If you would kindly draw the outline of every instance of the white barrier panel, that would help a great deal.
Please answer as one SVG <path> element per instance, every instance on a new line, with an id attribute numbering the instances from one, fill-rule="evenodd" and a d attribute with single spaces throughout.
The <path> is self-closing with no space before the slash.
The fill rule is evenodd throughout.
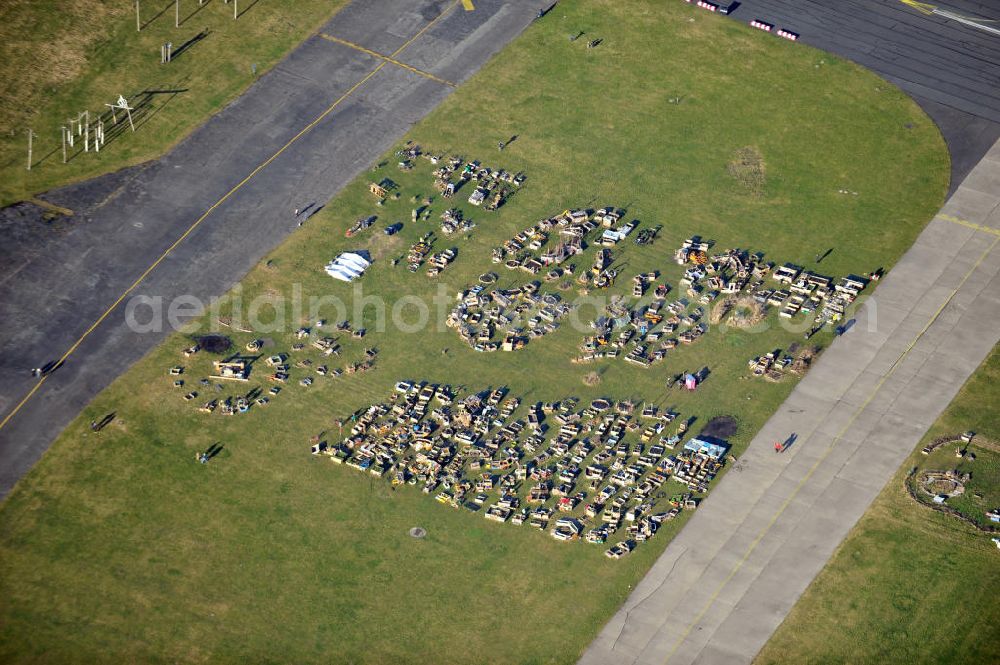
<path id="1" fill-rule="evenodd" d="M 799 35 L 796 33 L 782 29 L 778 29 L 775 34 L 779 36 L 792 41 L 796 41 L 798 39 Z"/>
<path id="2" fill-rule="evenodd" d="M 750 26 L 767 32 L 771 32 L 774 26 L 771 24 L 755 19 L 750 21 Z"/>

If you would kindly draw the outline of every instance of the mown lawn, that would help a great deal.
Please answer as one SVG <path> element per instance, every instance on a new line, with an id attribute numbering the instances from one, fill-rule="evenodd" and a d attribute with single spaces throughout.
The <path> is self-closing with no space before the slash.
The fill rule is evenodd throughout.
<path id="1" fill-rule="evenodd" d="M 73 182 L 157 157 L 224 106 L 253 82 L 252 65 L 259 77 L 343 5 L 345 0 L 298 0 L 294 2 L 240 2 L 240 19 L 233 20 L 233 5 L 219 0 L 180 0 L 180 27 L 175 27 L 175 0 L 140 1 L 141 32 L 136 31 L 134 0 L 74 0 L 11 0 L 0 4 L 0 78 L 5 82 L 0 94 L 0 206 Z M 88 109 L 93 120 L 122 94 L 136 106 L 147 98 L 146 91 L 157 91 L 137 115 L 137 131 L 109 141 L 99 154 L 82 152 L 83 137 L 69 150 L 69 163 L 62 163 L 60 128 Z M 169 40 L 178 56 L 166 65 L 160 64 L 160 47 Z M 27 129 L 35 132 L 32 171 L 27 170 Z M 201 33 L 206 35 L 181 52 L 181 46 Z"/>
<path id="2" fill-rule="evenodd" d="M 998 551 L 989 536 L 953 518 L 916 504 L 903 489 L 904 477 L 913 466 L 929 464 L 919 450 L 935 437 L 973 430 L 995 441 L 1000 439 L 1000 350 L 998 346 L 977 371 L 863 517 L 758 656 L 756 663 L 988 663 L 1000 660 L 995 628 L 1000 622 Z M 977 459 L 970 467 L 974 480 L 979 473 L 995 477 L 995 455 L 977 449 Z M 996 498 L 996 485 L 983 491 Z M 952 446 L 947 452 L 952 466 L 955 461 Z M 976 467 L 981 461 L 991 467 L 984 469 Z"/>
<path id="3" fill-rule="evenodd" d="M 368 249 L 377 260 L 359 285 L 391 306 L 406 294 L 431 299 L 440 283 L 449 297 L 487 270 L 498 270 L 503 286 L 526 281 L 490 262 L 490 249 L 539 219 L 572 207 L 620 206 L 645 226 L 662 225 L 658 241 L 642 249 L 629 240 L 614 252 L 624 271 L 613 292 L 627 293 L 634 273 L 657 269 L 675 289 L 682 269 L 672 263 L 673 250 L 692 233 L 716 240 L 716 248 L 743 247 L 837 276 L 892 265 L 939 206 L 948 183 L 948 156 L 934 124 L 897 89 L 849 63 L 701 12 L 681 2 L 561 2 L 409 134 L 421 146 L 527 174 L 527 181 L 505 207 L 490 213 L 464 203 L 468 190 L 446 204 L 436 197 L 426 160 L 409 172 L 398 171 L 394 155 L 353 183 L 243 280 L 243 303 L 259 294 L 333 295 L 347 302 L 346 318 L 373 330 L 362 340 L 344 340 L 343 362 L 360 360 L 364 347 L 379 348 L 376 371 L 320 380 L 307 389 L 293 380 L 269 405 L 232 418 L 201 414 L 180 396 L 209 371 L 211 357 L 179 354 L 191 341 L 178 333 L 123 376 L 86 408 L 0 508 L 0 660 L 51 662 L 63 660 L 572 663 L 659 554 L 686 514 L 622 561 L 606 560 L 601 547 L 556 541 L 525 526 L 500 525 L 445 507 L 407 485 L 393 492 L 388 483 L 308 455 L 310 436 L 336 437 L 334 420 L 386 396 L 395 381 L 411 377 L 479 389 L 505 384 L 526 402 L 606 396 L 651 401 L 695 419 L 694 432 L 715 415 L 733 416 L 739 428 L 731 439 L 737 456 L 794 385 L 792 380 L 771 383 L 748 377 L 747 359 L 802 339 L 802 327 L 783 329 L 772 311 L 769 331 L 756 334 L 718 328 L 647 371 L 617 360 L 571 365 L 583 334 L 568 325 L 516 353 L 474 354 L 452 330 L 378 331 L 374 306 L 354 316 L 352 287 L 331 280 L 319 268 L 344 249 Z M 435 280 L 391 264 L 453 204 L 478 224 L 469 235 L 438 239 L 434 251 L 457 246 L 458 260 Z M 757 197 L 735 183 L 726 170 L 736 151 L 752 145 L 764 159 L 766 183 Z M 297 325 L 343 318 L 330 303 L 313 317 L 303 314 L 281 332 L 231 333 L 239 349 L 254 336 L 268 338 L 276 352 L 290 349 Z M 712 372 L 696 392 L 664 391 L 667 376 L 706 367 Z M 377 209 L 366 185 L 385 176 L 399 183 L 400 197 Z M 379 214 L 378 227 L 347 241 L 342 231 L 361 215 Z M 433 196 L 431 222 L 409 222 L 415 197 Z M 194 455 L 216 441 L 225 449 L 205 467 L 194 462 Z M 581 30 L 604 40 L 595 50 L 567 36 Z M 177 390 L 165 371 L 185 364 L 186 388 Z M 98 435 L 88 425 L 111 411 L 117 419 Z M 385 237 L 380 228 L 398 219 L 406 224 L 399 236 Z M 588 388 L 581 380 L 590 371 L 600 371 L 601 384 Z M 423 541 L 406 536 L 413 525 L 428 529 Z M 497 141 L 518 137 L 500 153 Z M 589 266 L 592 248 L 577 263 Z M 812 340 L 829 344 L 829 331 Z"/>

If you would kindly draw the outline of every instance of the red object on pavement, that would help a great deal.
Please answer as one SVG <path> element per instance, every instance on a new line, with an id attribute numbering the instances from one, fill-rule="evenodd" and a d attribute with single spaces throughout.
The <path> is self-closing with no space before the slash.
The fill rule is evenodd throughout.
<path id="1" fill-rule="evenodd" d="M 779 453 L 782 452 L 783 448 L 782 444 L 779 442 L 775 442 L 774 445 L 774 450 Z"/>

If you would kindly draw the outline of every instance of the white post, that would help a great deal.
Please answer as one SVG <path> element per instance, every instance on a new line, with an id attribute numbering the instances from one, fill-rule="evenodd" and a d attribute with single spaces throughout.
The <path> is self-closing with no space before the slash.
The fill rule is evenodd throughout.
<path id="1" fill-rule="evenodd" d="M 66 126 L 62 126 L 61 131 L 61 138 L 63 164 L 67 162 L 67 130 Z"/>
<path id="2" fill-rule="evenodd" d="M 234 20 L 238 19 L 238 0 L 233 0 L 234 8 Z"/>
<path id="3" fill-rule="evenodd" d="M 28 134 L 28 151 L 27 170 L 30 171 L 31 170 L 32 162 L 33 135 L 33 131 L 29 128 L 27 132 Z"/>
<path id="4" fill-rule="evenodd" d="M 74 120 L 70 119 L 69 122 L 69 127 L 67 133 L 68 144 L 71 149 L 74 145 L 74 139 L 73 126 Z"/>
<path id="5" fill-rule="evenodd" d="M 179 4 L 180 0 L 175 0 L 175 28 L 180 26 L 179 25 Z"/>
<path id="6" fill-rule="evenodd" d="M 130 111 L 131 111 L 130 106 L 129 108 L 126 103 L 125 107 L 132 132 L 134 132 L 135 128 L 133 122 Z"/>
<path id="7" fill-rule="evenodd" d="M 136 21 L 137 31 L 141 31 L 140 14 L 139 0 L 135 0 Z"/>
<path id="8" fill-rule="evenodd" d="M 89 152 L 90 142 L 90 136 L 89 117 L 84 126 L 84 141 L 85 139 L 84 148 L 84 152 Z"/>

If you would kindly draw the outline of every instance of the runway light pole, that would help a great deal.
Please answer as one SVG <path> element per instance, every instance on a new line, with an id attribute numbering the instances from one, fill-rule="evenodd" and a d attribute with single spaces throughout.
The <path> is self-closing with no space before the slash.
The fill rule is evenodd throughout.
<path id="1" fill-rule="evenodd" d="M 27 170 L 30 171 L 32 164 L 32 158 L 33 140 L 34 134 L 33 130 L 29 128 L 27 131 L 28 141 L 28 149 Z"/>

